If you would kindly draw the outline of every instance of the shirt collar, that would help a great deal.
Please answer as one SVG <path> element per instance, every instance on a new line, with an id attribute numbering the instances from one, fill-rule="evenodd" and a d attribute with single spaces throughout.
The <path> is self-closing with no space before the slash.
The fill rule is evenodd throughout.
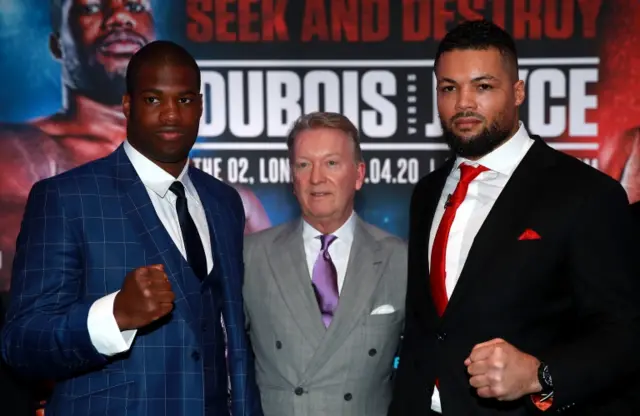
<path id="1" fill-rule="evenodd" d="M 346 222 L 332 234 L 337 237 L 335 239 L 342 241 L 344 244 L 351 245 L 353 241 L 356 223 L 356 217 L 355 212 L 354 211 Z M 316 238 L 322 235 L 322 233 L 309 224 L 307 221 L 303 220 L 303 240 L 306 242 L 310 242 Z"/>
<path id="2" fill-rule="evenodd" d="M 511 175 L 529 148 L 528 144 L 532 140 L 529 136 L 523 123 L 520 121 L 518 130 L 512 137 L 500 146 L 478 160 L 474 161 L 461 157 L 457 157 L 454 166 L 454 172 L 463 163 L 475 166 L 480 165 L 484 166 L 492 171 L 507 175 Z"/>
<path id="3" fill-rule="evenodd" d="M 150 160 L 136 149 L 126 139 L 124 142 L 124 150 L 145 187 L 156 193 L 160 198 L 164 198 L 169 190 L 171 184 L 177 180 L 181 182 L 185 188 L 185 192 L 194 199 L 197 203 L 198 199 L 193 197 L 197 193 L 188 173 L 189 163 L 186 163 L 183 169 L 177 179 Z"/>

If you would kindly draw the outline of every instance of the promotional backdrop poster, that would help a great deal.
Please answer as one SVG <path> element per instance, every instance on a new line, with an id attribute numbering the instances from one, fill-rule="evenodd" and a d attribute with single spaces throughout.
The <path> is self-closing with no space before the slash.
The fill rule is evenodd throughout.
<path id="1" fill-rule="evenodd" d="M 357 211 L 365 220 L 405 239 L 408 234 L 408 208 L 414 184 L 449 157 L 435 106 L 433 60 L 438 43 L 449 29 L 460 21 L 485 17 L 499 24 L 515 37 L 520 55 L 520 77 L 525 81 L 527 96 L 519 114 L 530 134 L 541 135 L 549 144 L 607 172 L 624 183 L 632 202 L 640 198 L 637 184 L 640 72 L 639 32 L 640 2 L 633 0 L 605 1 L 597 0 L 262 0 L 139 1 L 107 0 L 0 0 L 0 73 L 2 77 L 0 116 L 0 278 L 2 290 L 8 290 L 15 241 L 29 190 L 35 181 L 109 154 L 126 136 L 120 107 L 128 50 L 119 50 L 119 56 L 107 55 L 109 39 L 120 34 L 140 44 L 157 39 L 170 39 L 188 48 L 201 66 L 204 108 L 199 137 L 192 154 L 195 165 L 239 189 L 248 215 L 247 233 L 292 219 L 299 213 L 292 191 L 285 141 L 289 128 L 298 116 L 318 109 L 346 114 L 361 131 L 367 176 L 357 200 Z M 49 39 L 56 27 L 66 34 L 61 45 Z M 99 35 L 100 25 L 114 28 Z"/>

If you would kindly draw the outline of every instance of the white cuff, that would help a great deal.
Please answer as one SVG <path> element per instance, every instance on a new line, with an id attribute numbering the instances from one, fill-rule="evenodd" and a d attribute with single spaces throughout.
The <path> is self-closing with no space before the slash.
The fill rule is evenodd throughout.
<path id="1" fill-rule="evenodd" d="M 109 357 L 129 350 L 135 337 L 137 330 L 132 330 L 120 331 L 113 313 L 113 308 L 115 297 L 119 291 L 101 298 L 94 302 L 89 311 L 87 322 L 89 335 L 92 343 L 98 352 Z"/>
<path id="2" fill-rule="evenodd" d="M 439 391 L 437 387 L 435 385 L 433 393 L 432 398 L 431 410 L 438 413 L 442 413 L 442 409 Z"/>

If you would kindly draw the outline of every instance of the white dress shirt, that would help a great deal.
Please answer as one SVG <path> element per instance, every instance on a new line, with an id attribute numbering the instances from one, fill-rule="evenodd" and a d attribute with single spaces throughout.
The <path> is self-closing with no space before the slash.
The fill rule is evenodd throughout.
<path id="1" fill-rule="evenodd" d="M 151 201 L 160 220 L 178 249 L 186 260 L 186 253 L 176 209 L 176 195 L 168 189 L 174 181 L 178 180 L 184 185 L 188 208 L 201 238 L 206 257 L 208 271 L 212 271 L 213 263 L 209 232 L 205 212 L 194 186 L 189 177 L 187 163 L 177 179 L 162 169 L 130 145 L 128 141 L 124 141 L 124 150 L 145 187 Z M 128 350 L 131 346 L 137 330 L 120 331 L 113 313 L 113 303 L 118 291 L 97 300 L 90 308 L 87 321 L 90 338 L 97 351 L 104 355 L 111 356 Z"/>
<path id="2" fill-rule="evenodd" d="M 481 173 L 470 183 L 466 197 L 457 210 L 449 235 L 446 250 L 446 277 L 445 281 L 447 296 L 450 298 L 458 280 L 476 235 L 511 176 L 534 142 L 529 136 L 522 121 L 520 127 L 514 136 L 502 145 L 477 161 L 473 161 L 459 157 L 455 160 L 453 169 L 447 178 L 434 216 L 429 239 L 429 259 L 431 259 L 432 248 L 438 227 L 445 210 L 445 205 L 448 195 L 453 193 L 460 179 L 460 164 L 465 163 L 475 166 L 482 165 L 490 170 Z M 439 391 L 435 386 L 432 398 L 432 410 L 442 413 Z"/>
<path id="3" fill-rule="evenodd" d="M 328 250 L 337 272 L 338 288 L 338 292 L 341 293 L 345 278 L 356 224 L 356 217 L 353 211 L 348 220 L 337 230 L 332 234 L 337 237 L 330 245 Z M 305 221 L 303 221 L 303 240 L 309 274 L 313 279 L 313 269 L 318 255 L 321 249 L 321 245 L 320 236 L 323 234 L 317 230 Z"/>

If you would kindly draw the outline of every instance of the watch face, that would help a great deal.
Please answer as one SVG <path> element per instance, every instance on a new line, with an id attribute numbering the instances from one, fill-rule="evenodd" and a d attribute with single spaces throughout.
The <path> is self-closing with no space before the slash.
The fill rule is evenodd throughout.
<path id="1" fill-rule="evenodd" d="M 551 377 L 548 366 L 544 363 L 542 361 L 538 369 L 538 380 L 542 388 L 542 392 L 548 392 L 553 390 L 553 385 Z"/>
<path id="2" fill-rule="evenodd" d="M 544 365 L 542 371 L 542 378 L 544 382 L 543 388 L 552 388 L 553 386 L 552 378 L 550 374 L 549 369 L 547 365 Z"/>

